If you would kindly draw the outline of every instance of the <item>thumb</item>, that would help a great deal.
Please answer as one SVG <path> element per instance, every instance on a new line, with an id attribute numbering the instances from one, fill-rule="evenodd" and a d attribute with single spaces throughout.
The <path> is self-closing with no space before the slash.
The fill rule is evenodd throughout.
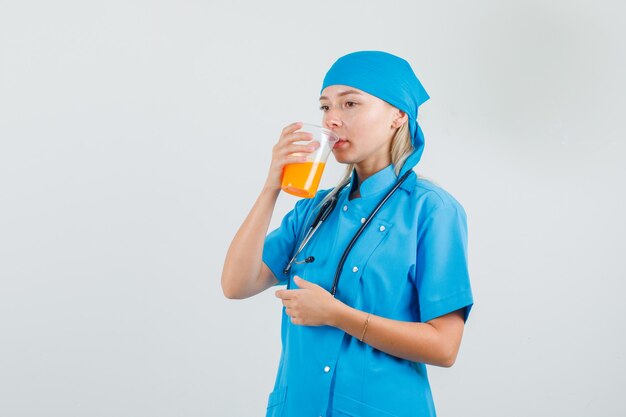
<path id="1" fill-rule="evenodd" d="M 294 281 L 299 287 L 304 288 L 310 288 L 315 285 L 314 284 L 308 281 L 307 281 L 300 277 L 296 275 L 294 275 Z"/>

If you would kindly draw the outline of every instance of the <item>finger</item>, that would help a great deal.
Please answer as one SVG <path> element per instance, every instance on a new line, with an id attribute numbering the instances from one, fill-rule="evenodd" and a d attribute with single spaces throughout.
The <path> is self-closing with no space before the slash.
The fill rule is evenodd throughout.
<path id="1" fill-rule="evenodd" d="M 299 318 L 300 317 L 296 314 L 298 313 L 292 309 L 286 309 L 285 312 L 291 319 L 292 320 L 298 320 Z"/>
<path id="2" fill-rule="evenodd" d="M 309 132 L 299 131 L 298 132 L 292 133 L 282 136 L 280 142 L 288 144 L 301 141 L 311 141 L 314 139 L 313 134 Z"/>
<path id="3" fill-rule="evenodd" d="M 296 122 L 292 123 L 284 127 L 281 132 L 281 135 L 283 135 L 296 131 L 303 126 L 303 122 L 299 121 Z"/>
<path id="4" fill-rule="evenodd" d="M 300 163 L 305 162 L 307 161 L 307 157 L 303 155 L 293 154 L 295 155 L 291 155 L 284 157 L 281 161 L 283 165 L 285 165 L 295 163 Z"/>
<path id="5" fill-rule="evenodd" d="M 291 306 L 287 306 L 286 305 L 285 310 L 289 312 L 289 315 L 294 316 L 292 315 L 297 314 L 297 309 L 295 307 Z"/>
<path id="6" fill-rule="evenodd" d="M 301 288 L 312 288 L 316 286 L 318 286 L 317 285 L 302 278 L 296 275 L 295 277 L 294 275 L 294 282 Z"/>
<path id="7" fill-rule="evenodd" d="M 319 148 L 320 144 L 317 142 L 313 141 L 313 142 L 306 144 L 292 144 L 284 148 L 284 151 L 288 154 L 297 153 L 295 152 L 309 153 L 313 152 Z"/>
<path id="8" fill-rule="evenodd" d="M 283 300 L 284 300 L 287 295 L 285 294 L 286 290 L 279 290 L 275 292 L 275 296 L 280 299 Z"/>
<path id="9" fill-rule="evenodd" d="M 316 147 L 313 147 L 305 145 L 294 145 L 294 146 L 284 149 L 280 152 L 282 152 L 281 162 L 285 164 L 296 162 L 306 162 L 310 156 L 307 155 L 316 151 Z"/>
<path id="10" fill-rule="evenodd" d="M 290 300 L 294 298 L 294 294 L 293 293 L 297 290 L 277 290 L 275 293 L 276 297 L 280 298 L 284 300 Z"/>

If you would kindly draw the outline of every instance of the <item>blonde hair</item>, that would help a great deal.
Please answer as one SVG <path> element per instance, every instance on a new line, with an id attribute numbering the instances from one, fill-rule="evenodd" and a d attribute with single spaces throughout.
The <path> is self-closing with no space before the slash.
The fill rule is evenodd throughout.
<path id="1" fill-rule="evenodd" d="M 408 120 L 397 129 L 391 143 L 391 161 L 394 166 L 394 171 L 397 177 L 400 172 L 404 163 L 414 150 L 410 133 Z M 337 194 L 348 184 L 355 165 L 356 164 L 352 163 L 347 165 L 344 175 L 332 191 L 327 194 L 317 206 L 320 207 Z"/>

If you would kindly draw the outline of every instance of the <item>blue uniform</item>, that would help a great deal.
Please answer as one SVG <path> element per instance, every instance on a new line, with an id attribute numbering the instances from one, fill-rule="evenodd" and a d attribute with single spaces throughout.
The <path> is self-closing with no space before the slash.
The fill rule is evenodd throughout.
<path id="1" fill-rule="evenodd" d="M 461 205 L 445 190 L 424 179 L 418 179 L 414 171 L 372 220 L 351 251 L 342 270 L 336 297 L 349 306 L 379 316 L 401 321 L 424 322 L 462 308 L 466 320 L 473 303 L 467 264 L 467 236 L 466 215 Z M 373 417 L 390 416 L 436 416 L 425 365 L 396 357 L 376 349 L 339 329 L 329 326 L 293 325 L 283 306 L 281 331 L 282 351 L 274 388 L 269 396 L 266 417 L 355 416 Z M 297 275 L 330 291 L 340 257 L 361 224 L 396 181 L 392 164 L 360 183 L 360 198 L 349 200 L 348 195 L 357 185 L 355 180 L 342 190 L 336 207 L 298 257 L 298 262 L 313 255 L 314 263 L 293 264 L 288 276 L 283 271 L 317 213 L 319 203 L 330 190 L 319 191 L 314 198 L 299 200 L 292 211 L 285 216 L 280 226 L 266 237 L 262 260 L 288 289 L 298 289 L 292 278 Z"/>

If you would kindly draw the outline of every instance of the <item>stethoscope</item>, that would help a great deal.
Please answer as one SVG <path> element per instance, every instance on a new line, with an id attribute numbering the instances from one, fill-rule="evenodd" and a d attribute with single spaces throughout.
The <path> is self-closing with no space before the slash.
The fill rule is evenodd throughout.
<path id="1" fill-rule="evenodd" d="M 339 191 L 322 205 L 297 250 L 287 265 L 283 270 L 283 274 L 288 274 L 293 264 L 310 263 L 314 261 L 314 257 L 310 256 L 302 261 L 296 261 L 296 258 L 304 248 L 314 234 L 328 217 L 337 204 Z M 333 285 L 330 291 L 334 298 L 336 293 L 342 269 L 345 262 L 352 248 L 365 229 L 380 209 L 400 186 L 408 177 L 412 170 L 408 170 L 396 183 L 393 187 L 378 204 L 362 224 L 349 243 L 342 255 L 335 273 Z M 346 184 L 342 184 L 341 188 L 345 187 Z"/>

